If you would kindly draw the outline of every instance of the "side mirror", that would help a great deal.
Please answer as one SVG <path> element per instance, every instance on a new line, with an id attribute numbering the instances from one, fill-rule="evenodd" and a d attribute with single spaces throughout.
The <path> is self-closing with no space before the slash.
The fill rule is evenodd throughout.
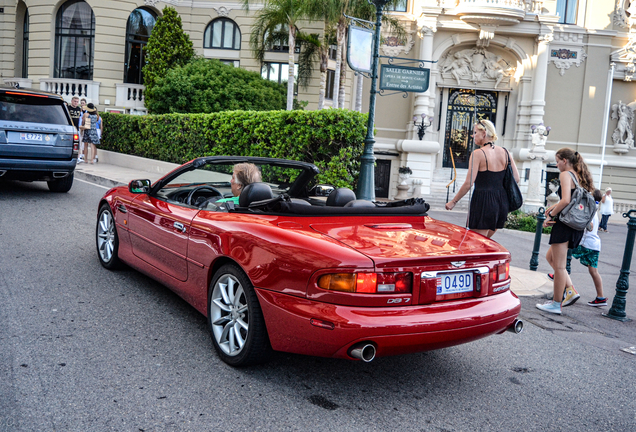
<path id="1" fill-rule="evenodd" d="M 151 181 L 147 179 L 142 179 L 138 180 L 132 180 L 129 184 L 129 191 L 136 194 L 139 193 L 149 193 L 151 185 Z"/>
<path id="2" fill-rule="evenodd" d="M 335 188 L 334 186 L 330 185 L 322 184 L 321 184 L 314 186 L 308 193 L 309 196 L 322 197 L 327 197 Z"/>

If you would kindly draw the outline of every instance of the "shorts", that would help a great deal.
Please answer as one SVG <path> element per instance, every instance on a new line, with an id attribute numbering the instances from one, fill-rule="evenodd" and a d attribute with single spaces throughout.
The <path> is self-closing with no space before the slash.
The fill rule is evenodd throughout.
<path id="1" fill-rule="evenodd" d="M 573 250 L 572 255 L 574 258 L 579 259 L 581 264 L 588 267 L 597 268 L 598 265 L 599 251 L 589 249 L 583 246 L 579 245 L 576 249 Z"/>

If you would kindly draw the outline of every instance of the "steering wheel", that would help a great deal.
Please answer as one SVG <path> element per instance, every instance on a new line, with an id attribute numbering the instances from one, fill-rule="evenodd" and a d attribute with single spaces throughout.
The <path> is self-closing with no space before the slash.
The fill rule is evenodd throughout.
<path id="1" fill-rule="evenodd" d="M 201 186 L 199 186 L 192 189 L 189 193 L 185 201 L 187 205 L 195 205 L 192 201 L 192 199 L 197 192 L 200 192 L 206 190 L 213 193 L 215 195 L 219 195 L 217 196 L 223 197 L 223 195 L 220 191 L 213 187 L 205 185 Z"/>

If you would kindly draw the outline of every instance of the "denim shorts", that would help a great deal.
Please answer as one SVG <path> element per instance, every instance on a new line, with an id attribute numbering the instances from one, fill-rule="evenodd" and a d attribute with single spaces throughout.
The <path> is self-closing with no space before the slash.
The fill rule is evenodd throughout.
<path id="1" fill-rule="evenodd" d="M 599 251 L 589 249 L 583 246 L 579 245 L 576 249 L 573 250 L 572 256 L 577 259 L 579 259 L 581 264 L 585 266 L 596 268 L 598 265 Z"/>

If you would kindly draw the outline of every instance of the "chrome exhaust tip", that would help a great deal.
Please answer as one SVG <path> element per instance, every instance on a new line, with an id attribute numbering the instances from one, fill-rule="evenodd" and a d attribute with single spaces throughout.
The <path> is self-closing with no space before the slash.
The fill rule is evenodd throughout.
<path id="1" fill-rule="evenodd" d="M 349 351 L 349 355 L 354 358 L 368 363 L 372 361 L 375 357 L 376 353 L 376 349 L 375 345 L 367 342 L 362 342 L 364 343 L 359 343 L 353 346 Z"/>
<path id="2" fill-rule="evenodd" d="M 53 178 L 58 179 L 63 178 L 68 176 L 70 174 L 67 172 L 53 172 Z"/>
<path id="3" fill-rule="evenodd" d="M 515 319 L 515 320 L 512 325 L 507 328 L 507 330 L 516 334 L 520 334 L 523 330 L 524 325 L 523 321 L 519 319 Z"/>

